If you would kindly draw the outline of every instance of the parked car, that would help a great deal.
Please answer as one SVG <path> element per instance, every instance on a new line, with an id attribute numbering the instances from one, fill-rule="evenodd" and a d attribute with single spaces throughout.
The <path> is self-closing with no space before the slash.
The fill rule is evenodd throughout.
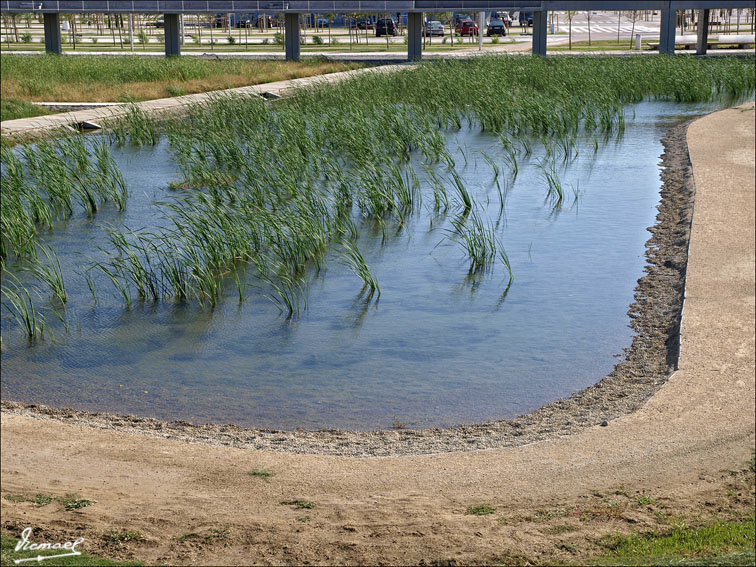
<path id="1" fill-rule="evenodd" d="M 355 27 L 358 29 L 364 30 L 368 29 L 372 29 L 373 27 L 372 23 L 369 20 L 365 19 L 360 19 L 356 21 L 354 28 Z"/>
<path id="2" fill-rule="evenodd" d="M 512 23 L 512 19 L 510 16 L 509 12 L 505 11 L 500 11 L 496 12 L 492 12 L 489 20 L 500 20 L 504 23 L 507 28 L 511 27 Z"/>
<path id="3" fill-rule="evenodd" d="M 329 27 L 329 23 L 327 19 L 325 18 L 318 18 L 316 24 L 317 27 L 325 27 L 325 28 Z"/>
<path id="4" fill-rule="evenodd" d="M 375 28 L 377 37 L 381 37 L 383 35 L 388 35 L 397 36 L 398 30 L 396 23 L 393 19 L 378 19 Z"/>
<path id="5" fill-rule="evenodd" d="M 455 33 L 464 36 L 474 35 L 478 35 L 479 31 L 477 24 L 471 20 L 465 20 L 459 23 L 458 23 L 455 29 Z"/>
<path id="6" fill-rule="evenodd" d="M 426 24 L 424 31 L 424 34 L 426 37 L 431 36 L 445 36 L 444 28 L 443 24 L 438 21 L 431 21 Z"/>
<path id="7" fill-rule="evenodd" d="M 486 35 L 489 37 L 493 35 L 507 36 L 507 29 L 506 25 L 504 21 L 500 19 L 496 19 L 492 17 L 489 21 L 487 28 Z"/>

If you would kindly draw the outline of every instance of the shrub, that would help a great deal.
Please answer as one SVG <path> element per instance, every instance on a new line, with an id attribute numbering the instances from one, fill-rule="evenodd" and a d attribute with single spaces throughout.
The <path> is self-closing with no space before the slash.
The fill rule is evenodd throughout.
<path id="1" fill-rule="evenodd" d="M 227 39 L 229 45 L 233 45 L 236 43 L 236 39 L 233 35 L 229 35 Z"/>
<path id="2" fill-rule="evenodd" d="M 281 32 L 276 32 L 274 35 L 274 43 L 278 45 L 283 45 L 284 43 L 284 34 Z"/>
<path id="3" fill-rule="evenodd" d="M 317 35 L 313 35 L 312 38 L 312 43 L 315 45 L 323 45 L 324 43 L 324 41 L 322 37 Z"/>
<path id="4" fill-rule="evenodd" d="M 27 32 L 22 34 L 21 34 L 20 38 L 21 42 L 26 43 L 31 43 L 32 41 L 32 37 L 31 33 Z"/>
<path id="5" fill-rule="evenodd" d="M 165 89 L 168 94 L 172 97 L 176 97 L 186 95 L 187 91 L 181 87 L 172 85 L 168 85 Z"/>
<path id="6" fill-rule="evenodd" d="M 500 38 L 497 36 L 493 36 L 491 42 L 493 44 L 499 44 L 500 42 Z"/>

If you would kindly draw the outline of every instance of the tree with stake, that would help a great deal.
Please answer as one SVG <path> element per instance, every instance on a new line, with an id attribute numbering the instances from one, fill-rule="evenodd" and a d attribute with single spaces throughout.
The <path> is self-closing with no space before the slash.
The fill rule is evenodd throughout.
<path id="1" fill-rule="evenodd" d="M 588 35 L 588 45 L 591 46 L 591 10 L 587 11 L 587 15 Z"/>
<path id="2" fill-rule="evenodd" d="M 328 42 L 329 48 L 331 45 L 331 28 L 336 16 L 336 14 L 332 13 L 328 13 L 323 15 L 328 24 Z"/>
<path id="3" fill-rule="evenodd" d="M 574 18 L 578 11 L 572 10 L 568 10 L 567 13 L 568 22 L 569 36 L 568 42 L 570 51 L 572 48 L 572 22 Z"/>
<path id="4" fill-rule="evenodd" d="M 634 32 L 635 24 L 638 18 L 638 11 L 634 9 L 631 13 L 632 23 L 632 27 L 630 37 L 630 47 L 631 49 L 633 44 Z"/>

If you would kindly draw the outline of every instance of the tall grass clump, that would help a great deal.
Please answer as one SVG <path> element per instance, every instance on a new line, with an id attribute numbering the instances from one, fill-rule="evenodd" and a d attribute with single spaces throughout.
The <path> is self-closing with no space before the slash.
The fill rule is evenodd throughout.
<path id="1" fill-rule="evenodd" d="M 25 286 L 12 274 L 4 273 L 2 285 L 0 285 L 0 302 L 7 317 L 16 324 L 29 341 L 34 341 L 44 338 L 45 334 L 50 334 L 45 314 L 35 306 L 32 296 L 32 290 Z"/>
<path id="2" fill-rule="evenodd" d="M 372 298 L 373 294 L 377 292 L 377 298 L 380 298 L 381 291 L 377 281 L 371 272 L 364 258 L 356 245 L 349 242 L 343 242 L 345 264 L 363 281 L 363 286 L 362 291 L 368 290 L 368 300 Z"/>
<path id="3" fill-rule="evenodd" d="M 2 147 L 0 173 L 0 258 L 7 258 L 12 254 L 19 258 L 34 258 L 37 254 L 37 245 L 41 231 L 52 229 L 56 220 L 67 218 L 81 210 L 92 217 L 104 203 L 113 203 L 120 209 L 125 208 L 127 196 L 126 184 L 106 142 L 101 139 L 89 140 L 79 134 L 15 148 Z"/>

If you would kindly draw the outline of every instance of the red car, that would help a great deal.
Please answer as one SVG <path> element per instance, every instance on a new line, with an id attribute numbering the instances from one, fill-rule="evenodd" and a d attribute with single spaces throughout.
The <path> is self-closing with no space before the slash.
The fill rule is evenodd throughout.
<path id="1" fill-rule="evenodd" d="M 473 20 L 465 20 L 456 25 L 455 31 L 456 33 L 462 36 L 477 35 L 478 33 L 478 27 Z"/>

